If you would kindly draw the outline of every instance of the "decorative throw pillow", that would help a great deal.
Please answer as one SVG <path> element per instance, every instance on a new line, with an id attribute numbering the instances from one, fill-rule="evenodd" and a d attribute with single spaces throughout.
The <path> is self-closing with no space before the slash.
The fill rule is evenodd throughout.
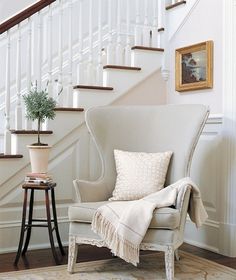
<path id="1" fill-rule="evenodd" d="M 118 150 L 114 150 L 114 154 L 116 166 L 117 176 L 115 188 L 113 192 L 112 197 L 108 200 L 136 200 L 142 198 L 147 195 L 161 190 L 164 186 L 166 176 L 170 159 L 173 153 L 170 151 L 159 153 L 130 152 Z"/>

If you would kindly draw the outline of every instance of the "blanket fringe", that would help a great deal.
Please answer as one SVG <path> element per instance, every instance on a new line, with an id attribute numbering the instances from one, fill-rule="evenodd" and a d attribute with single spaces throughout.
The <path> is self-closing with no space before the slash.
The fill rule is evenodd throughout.
<path id="1" fill-rule="evenodd" d="M 115 256 L 117 256 L 123 259 L 127 262 L 131 263 L 136 266 L 139 262 L 139 246 L 136 246 L 127 240 L 125 240 L 117 233 L 116 228 L 112 225 L 110 221 L 103 217 L 101 213 L 97 212 L 96 212 L 93 218 L 92 223 L 92 229 L 93 231 L 101 236 L 105 242 L 107 246 Z"/>

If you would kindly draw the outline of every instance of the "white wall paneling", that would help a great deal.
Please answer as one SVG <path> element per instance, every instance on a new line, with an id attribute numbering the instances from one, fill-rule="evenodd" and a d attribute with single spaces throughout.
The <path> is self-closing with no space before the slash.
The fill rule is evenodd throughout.
<path id="1" fill-rule="evenodd" d="M 222 167 L 222 176 L 221 184 L 224 188 L 221 188 L 220 197 L 222 203 L 220 219 L 220 233 L 221 237 L 219 245 L 221 253 L 232 257 L 236 257 L 236 206 L 235 202 L 236 194 L 236 130 L 236 83 L 235 79 L 236 71 L 235 64 L 236 66 L 236 57 L 235 53 L 236 43 L 236 0 L 225 0 L 223 4 L 223 70 L 222 85 L 223 83 L 223 109 L 224 117 L 222 138 L 223 140 Z"/>
<path id="2" fill-rule="evenodd" d="M 194 245 L 202 247 L 219 253 L 220 231 L 220 210 L 222 206 L 220 199 L 220 192 L 222 187 L 221 182 L 221 178 L 222 174 L 221 170 L 222 138 L 222 122 L 223 120 L 222 115 L 211 115 L 208 120 L 197 145 L 192 161 L 191 172 L 191 177 L 196 183 L 200 189 L 204 205 L 208 214 L 208 219 L 202 228 L 196 229 L 195 225 L 188 219 L 185 232 L 185 241 Z"/>
<path id="3" fill-rule="evenodd" d="M 59 228 L 63 243 L 67 245 L 68 237 L 68 219 L 67 215 L 69 203 L 70 204 L 74 202 L 75 195 L 72 181 L 76 178 L 81 177 L 83 178 L 87 176 L 84 165 L 85 163 L 81 158 L 88 158 L 88 153 L 86 156 L 86 149 L 81 147 L 81 143 L 84 143 L 82 131 L 79 127 L 75 128 L 72 133 L 68 134 L 63 143 L 61 142 L 55 145 L 51 152 L 49 168 L 49 173 L 53 174 L 53 177 L 56 183 L 57 181 L 56 194 L 57 212 L 59 224 Z M 6 183 L 1 185 L 0 204 L 0 253 L 6 252 L 15 251 L 18 245 L 21 221 L 23 194 L 21 187 L 25 172 L 30 170 L 28 165 L 26 170 L 25 168 L 22 173 L 16 176 Z M 32 238 L 30 244 L 30 248 L 36 248 L 49 247 L 47 230 L 43 229 L 34 229 L 32 232 Z M 34 217 L 45 217 L 44 193 L 37 190 L 35 198 Z M 81 168 L 81 176 L 79 174 Z"/>

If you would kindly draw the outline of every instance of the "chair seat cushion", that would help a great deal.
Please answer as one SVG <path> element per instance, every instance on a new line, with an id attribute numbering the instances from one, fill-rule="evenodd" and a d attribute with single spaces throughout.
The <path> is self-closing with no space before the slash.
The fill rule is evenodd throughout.
<path id="1" fill-rule="evenodd" d="M 178 228 L 180 224 L 180 214 L 179 210 L 169 207 L 164 207 L 166 208 L 155 209 L 153 215 L 149 228 L 155 228 L 174 229 Z M 113 202 L 106 201 L 102 201 L 100 202 L 96 202 L 80 203 L 74 204 L 69 207 L 69 213 L 68 211 L 70 223 L 71 222 L 91 223 L 93 216 L 95 212 L 99 207 L 108 203 L 115 203 Z"/>

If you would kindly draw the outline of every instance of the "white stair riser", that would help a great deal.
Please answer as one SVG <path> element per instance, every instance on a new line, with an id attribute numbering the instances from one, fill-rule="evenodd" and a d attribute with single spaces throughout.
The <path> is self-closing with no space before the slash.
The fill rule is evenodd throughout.
<path id="1" fill-rule="evenodd" d="M 141 70 L 155 71 L 161 66 L 162 62 L 163 54 L 164 56 L 163 52 L 153 51 L 140 50 L 136 49 L 131 51 L 131 66 L 136 67 L 140 67 L 143 69 Z"/>
<path id="2" fill-rule="evenodd" d="M 114 93 L 113 91 L 109 91 L 103 90 L 105 91 L 98 90 L 100 91 L 90 90 L 84 90 L 75 89 L 73 92 L 73 107 L 75 108 L 82 107 L 86 109 L 87 109 L 94 106 L 99 106 L 109 104 L 111 97 Z"/>
<path id="3" fill-rule="evenodd" d="M 17 134 L 12 134 L 11 136 L 12 142 L 12 146 L 11 153 L 14 154 L 22 154 L 23 151 L 24 153 L 26 155 L 25 150 L 29 149 L 27 147 L 27 146 L 37 142 L 37 135 Z M 51 145 L 52 139 L 51 134 L 47 135 L 40 135 L 40 140 L 43 144 L 44 143 Z"/>
<path id="4" fill-rule="evenodd" d="M 104 86 L 113 86 L 115 91 L 118 92 L 119 92 L 119 94 L 123 93 L 133 85 L 137 83 L 139 78 L 140 78 L 140 71 L 126 70 L 106 69 L 104 71 L 104 75 L 103 80 Z"/>

